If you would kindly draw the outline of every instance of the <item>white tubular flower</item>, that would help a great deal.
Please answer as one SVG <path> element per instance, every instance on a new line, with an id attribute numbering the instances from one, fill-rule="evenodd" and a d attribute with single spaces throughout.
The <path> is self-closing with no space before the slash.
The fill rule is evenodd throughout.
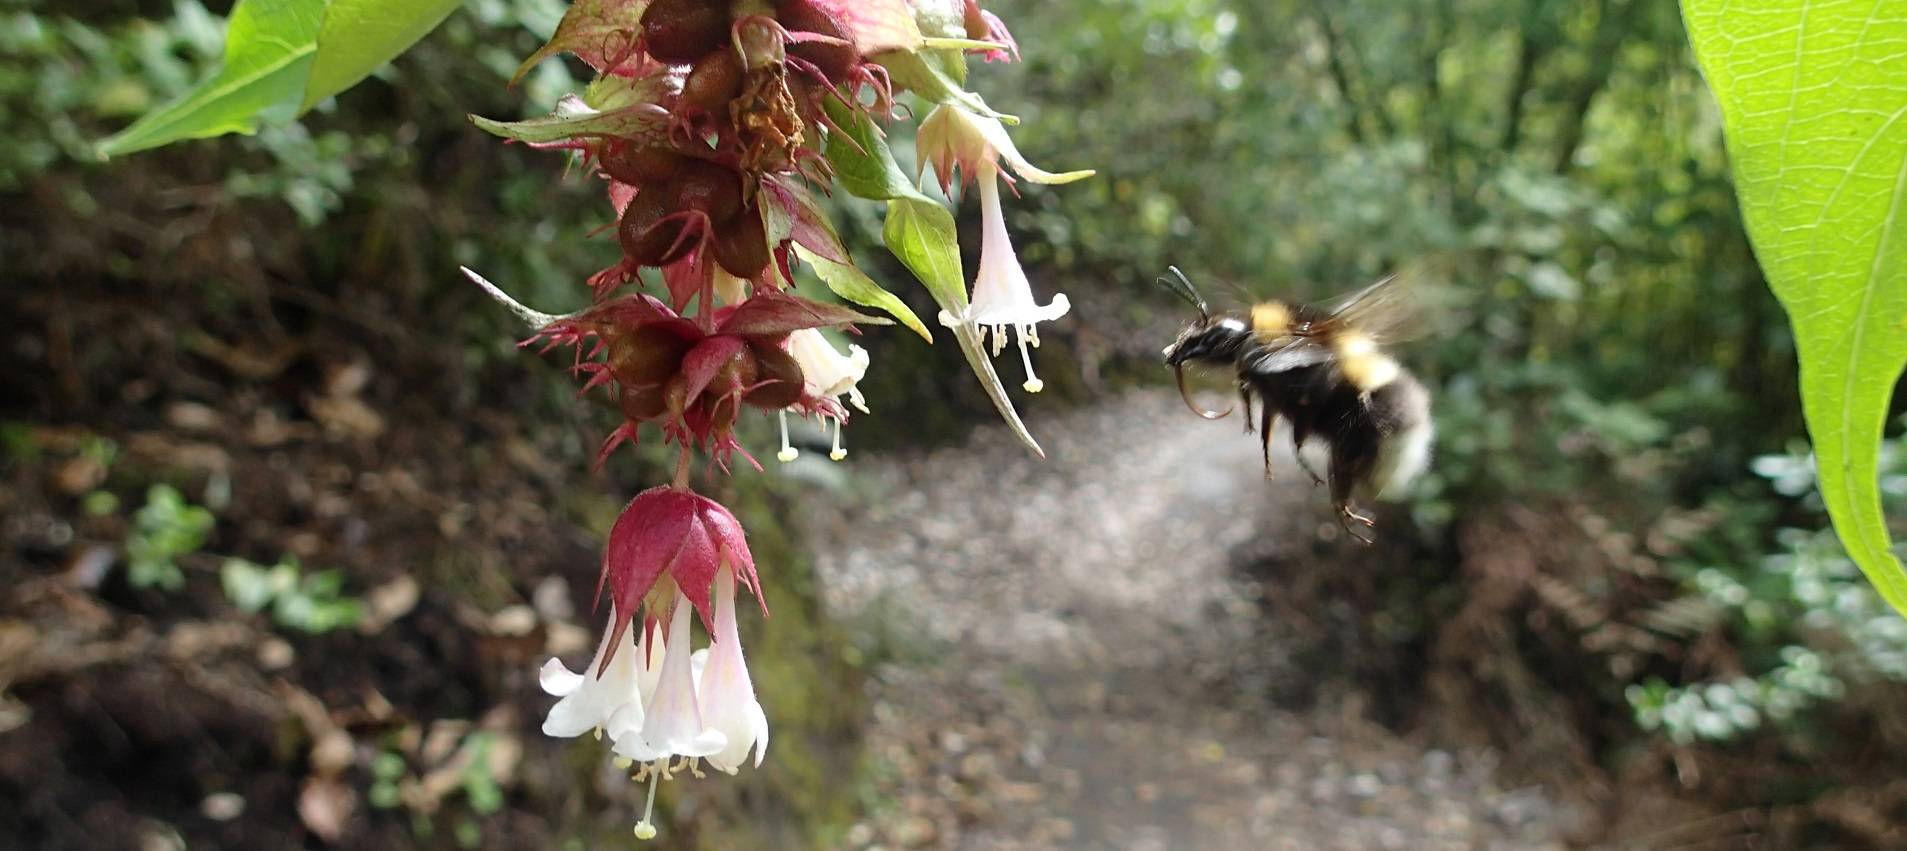
<path id="1" fill-rule="evenodd" d="M 735 605 L 735 582 L 732 569 L 724 563 L 715 581 L 714 632 L 706 666 L 700 673 L 698 691 L 707 709 L 705 716 L 709 726 L 725 735 L 727 743 L 724 749 L 707 757 L 709 764 L 733 775 L 746 759 L 752 746 L 754 751 L 753 764 L 759 767 L 765 755 L 769 734 L 765 713 L 756 697 L 745 663 L 736 622 Z"/>
<path id="2" fill-rule="evenodd" d="M 854 407 L 864 413 L 868 412 L 863 395 L 857 388 L 858 381 L 863 378 L 870 363 L 870 356 L 861 346 L 850 344 L 846 355 L 842 355 L 819 330 L 810 328 L 791 332 L 789 336 L 789 353 L 800 367 L 804 381 L 804 396 L 837 399 L 845 395 Z M 832 421 L 834 443 L 829 456 L 837 462 L 847 456 L 841 442 L 842 418 L 821 412 L 824 429 Z M 785 409 L 780 414 L 782 446 L 776 457 L 784 463 L 799 457 L 799 451 L 793 448 L 788 440 Z"/>
<path id="3" fill-rule="evenodd" d="M 997 356 L 1007 344 L 1009 328 L 1014 332 L 1027 377 L 1023 385 L 1025 390 L 1036 393 L 1043 389 L 1043 383 L 1034 372 L 1029 349 L 1039 345 L 1036 323 L 1057 319 L 1068 312 L 1070 304 L 1065 294 L 1056 294 L 1046 306 L 1037 303 L 1006 231 L 997 185 L 998 169 L 990 162 L 982 161 L 974 171 L 980 187 L 983 223 L 981 255 L 971 302 L 964 315 L 956 317 L 943 310 L 938 318 L 943 325 L 955 327 L 961 324 L 972 324 L 991 334 L 993 354 Z"/>
<path id="4" fill-rule="evenodd" d="M 1009 328 L 1016 338 L 1028 378 L 1022 386 L 1029 392 L 1040 392 L 1044 384 L 1033 372 L 1029 349 L 1040 345 L 1035 324 L 1063 317 L 1071 305 L 1062 293 L 1044 306 L 1037 303 L 1007 233 L 998 190 L 1002 161 L 1019 177 L 1036 183 L 1063 184 L 1094 174 L 1089 170 L 1053 174 L 1035 167 L 1016 149 L 1000 120 L 943 103 L 921 122 L 917 140 L 917 166 L 922 171 L 931 162 L 943 190 L 949 190 L 957 171 L 962 181 L 979 184 L 983 221 L 983 238 L 980 263 L 969 308 L 959 317 L 942 310 L 939 322 L 949 327 L 972 325 L 992 334 L 993 354 L 998 355 L 1007 344 Z"/>
<path id="5" fill-rule="evenodd" d="M 624 728 L 614 742 L 614 753 L 640 763 L 662 762 L 656 770 L 660 775 L 670 773 L 666 761 L 677 756 L 692 760 L 722 751 L 727 743 L 723 734 L 704 723 L 691 666 L 690 635 L 690 611 L 694 608 L 679 589 L 664 643 L 664 653 L 653 694 L 647 696 L 640 728 Z"/>
<path id="6" fill-rule="evenodd" d="M 555 737 L 574 737 L 590 731 L 600 734 L 607 726 L 614 735 L 619 725 L 629 720 L 628 710 L 633 709 L 635 724 L 640 725 L 644 691 L 640 685 L 644 675 L 639 669 L 639 652 L 633 634 L 640 631 L 639 627 L 625 630 L 612 646 L 612 629 L 606 629 L 593 658 L 581 673 L 571 671 L 558 659 L 551 657 L 540 670 L 539 682 L 545 692 L 560 698 L 550 710 L 542 726 L 543 733 Z M 616 650 L 605 669 L 602 661 L 613 646 Z M 611 624 L 617 622 L 612 611 Z"/>

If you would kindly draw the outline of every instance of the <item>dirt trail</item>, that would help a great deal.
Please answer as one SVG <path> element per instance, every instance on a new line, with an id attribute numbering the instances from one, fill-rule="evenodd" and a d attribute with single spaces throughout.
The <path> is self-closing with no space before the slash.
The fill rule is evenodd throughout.
<path id="1" fill-rule="evenodd" d="M 857 458 L 846 502 L 812 510 L 811 527 L 845 546 L 819 556 L 826 601 L 838 616 L 889 636 L 895 659 L 874 678 L 877 814 L 848 837 L 858 847 L 1039 848 L 1537 849 L 1559 846 L 1561 812 L 1541 791 L 1498 787 L 1490 755 L 1426 750 L 1358 721 L 1327 713 L 1285 714 L 1252 697 L 1266 680 L 1307 675 L 1280 655 L 1278 624 L 1265 622 L 1257 585 L 1232 566 L 1334 532 L 1316 492 L 1288 455 L 1276 460 L 1288 474 L 1268 486 L 1261 477 L 1255 440 L 1239 434 L 1238 419 L 1203 424 L 1167 393 L 1141 392 L 1036 422 L 1050 457 L 1033 460 L 1002 429 L 983 429 L 966 444 L 919 457 Z"/>

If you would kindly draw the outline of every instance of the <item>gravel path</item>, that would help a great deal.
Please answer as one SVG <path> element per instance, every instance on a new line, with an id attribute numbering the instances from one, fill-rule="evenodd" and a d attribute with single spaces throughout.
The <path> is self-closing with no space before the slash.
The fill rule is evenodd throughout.
<path id="1" fill-rule="evenodd" d="M 915 457 L 857 458 L 845 503 L 810 509 L 809 527 L 850 546 L 818 556 L 827 602 L 836 615 L 888 637 L 894 659 L 874 676 L 877 814 L 847 837 L 854 847 L 1170 849 L 1559 849 L 1559 811 L 1540 790 L 1499 788 L 1490 755 L 1427 751 L 1347 716 L 1284 713 L 1250 700 L 1253 681 L 1306 675 L 1279 655 L 1278 627 L 1263 618 L 1258 586 L 1232 566 L 1334 533 L 1323 499 L 1286 454 L 1278 481 L 1262 481 L 1255 440 L 1240 434 L 1237 417 L 1214 424 L 1197 420 L 1169 393 L 1144 391 L 1033 423 L 1050 456 L 1039 463 L 999 428 L 982 429 L 966 444 Z"/>

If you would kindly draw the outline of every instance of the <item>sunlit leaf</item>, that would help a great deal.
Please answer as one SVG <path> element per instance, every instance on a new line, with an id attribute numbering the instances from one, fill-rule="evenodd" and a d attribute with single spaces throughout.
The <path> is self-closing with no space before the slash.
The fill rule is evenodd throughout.
<path id="1" fill-rule="evenodd" d="M 188 139 L 206 138 L 232 133 L 252 134 L 262 120 L 290 119 L 300 103 L 311 67 L 325 0 L 240 0 L 230 15 L 221 70 L 183 96 L 145 116 L 99 145 L 100 156 L 115 156 Z"/>
<path id="2" fill-rule="evenodd" d="M 884 139 L 866 112 L 849 108 L 832 99 L 825 103 L 829 117 L 841 129 L 827 137 L 824 154 L 834 169 L 836 184 L 851 194 L 868 200 L 889 200 L 903 197 L 929 201 L 895 160 Z"/>
<path id="3" fill-rule="evenodd" d="M 928 342 L 932 342 L 931 332 L 912 310 L 900 299 L 883 288 L 853 264 L 837 263 L 796 244 L 795 252 L 837 296 L 854 303 L 886 312 Z"/>
<path id="4" fill-rule="evenodd" d="M 923 51 L 893 52 L 879 55 L 874 59 L 887 69 L 896 86 L 904 88 L 931 102 L 954 104 L 977 114 L 988 116 L 1010 125 L 1020 123 L 1017 117 L 994 110 L 976 93 L 964 89 L 961 82 L 946 69 L 949 64 L 958 63 L 964 70 L 964 58 L 956 51 Z M 942 53 L 944 58 L 936 59 L 934 53 Z"/>
<path id="5" fill-rule="evenodd" d="M 1752 4 L 1716 0 L 1684 0 L 1683 12 L 1698 58 L 1720 105 L 1745 222 L 1768 281 L 1791 318 L 1800 363 L 1803 410 L 1818 460 L 1821 493 L 1846 549 L 1891 606 L 1907 614 L 1907 573 L 1892 553 L 1877 484 L 1877 454 L 1887 408 L 1907 356 L 1907 48 L 1907 4 L 1850 0 L 1768 0 Z"/>
<path id="6" fill-rule="evenodd" d="M 317 37 L 317 52 L 312 62 L 300 111 L 307 110 L 320 101 L 349 88 L 403 52 L 431 31 L 461 4 L 460 0 L 328 0 Z"/>

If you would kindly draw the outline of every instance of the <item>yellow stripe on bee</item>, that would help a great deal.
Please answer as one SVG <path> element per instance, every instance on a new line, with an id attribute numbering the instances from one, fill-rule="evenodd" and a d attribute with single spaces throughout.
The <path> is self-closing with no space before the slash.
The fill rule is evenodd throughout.
<path id="1" fill-rule="evenodd" d="M 1292 325 L 1292 311 L 1284 304 L 1274 301 L 1257 304 L 1251 310 L 1251 323 L 1253 332 L 1262 340 L 1268 340 L 1288 334 Z"/>
<path id="2" fill-rule="evenodd" d="M 1379 350 L 1374 340 L 1364 334 L 1353 332 L 1345 332 L 1334 338 L 1333 345 L 1341 373 L 1347 381 L 1361 393 L 1369 393 L 1395 381 L 1402 370 L 1398 364 Z"/>

